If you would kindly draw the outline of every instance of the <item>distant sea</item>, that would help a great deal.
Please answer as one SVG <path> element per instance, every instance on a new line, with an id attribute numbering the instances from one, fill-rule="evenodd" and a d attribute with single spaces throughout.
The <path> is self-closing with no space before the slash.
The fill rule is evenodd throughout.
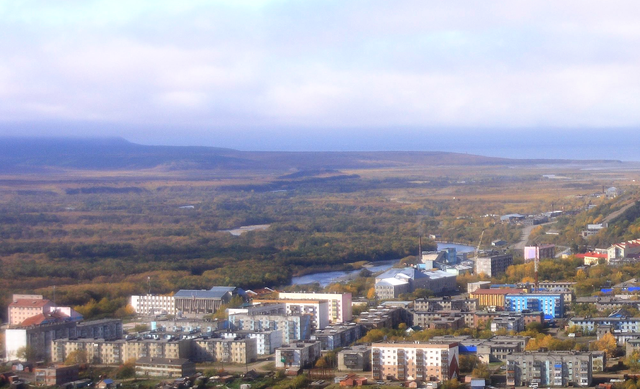
<path id="1" fill-rule="evenodd" d="M 216 139 L 201 139 L 201 145 L 225 147 L 248 151 L 438 151 L 464 153 L 494 157 L 525 159 L 563 159 L 640 161 L 640 129 L 605 129 L 601 130 L 559 129 L 515 129 L 503 130 L 481 129 L 456 129 L 452 130 L 432 129 L 387 129 L 352 129 L 339 131 L 332 129 L 306 129 L 298 131 L 264 132 L 246 132 L 252 136 L 239 138 L 237 134 L 216 133 Z M 166 139 L 168 144 L 174 143 Z"/>

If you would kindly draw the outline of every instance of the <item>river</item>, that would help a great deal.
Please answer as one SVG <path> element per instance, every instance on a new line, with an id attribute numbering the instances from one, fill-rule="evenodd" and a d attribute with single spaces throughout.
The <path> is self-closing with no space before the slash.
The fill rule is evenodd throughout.
<path id="1" fill-rule="evenodd" d="M 313 273 L 302 276 L 292 278 L 291 284 L 302 284 L 319 283 L 321 287 L 325 287 L 330 284 L 337 281 L 347 279 L 351 277 L 355 277 L 361 270 L 354 270 L 350 271 L 337 271 Z M 399 259 L 374 262 L 369 266 L 365 267 L 373 273 L 384 271 L 392 267 Z M 443 250 L 446 248 L 456 248 L 457 252 L 472 252 L 476 249 L 471 246 L 448 243 L 438 243 L 438 250 Z"/>

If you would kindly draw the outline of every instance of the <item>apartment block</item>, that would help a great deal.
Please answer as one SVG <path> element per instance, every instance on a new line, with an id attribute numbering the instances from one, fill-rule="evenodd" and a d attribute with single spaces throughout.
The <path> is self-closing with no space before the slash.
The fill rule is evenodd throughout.
<path id="1" fill-rule="evenodd" d="M 533 293 L 529 294 L 505 295 L 505 308 L 509 311 L 520 312 L 524 310 L 535 311 L 542 311 L 547 319 L 562 318 L 564 315 L 564 299 L 562 295 L 558 294 L 546 294 Z"/>
<path id="2" fill-rule="evenodd" d="M 5 355 L 8 360 L 18 359 L 16 353 L 20 348 L 30 346 L 36 353 L 37 358 L 45 360 L 52 360 L 52 345 L 54 340 L 68 338 L 95 338 L 118 339 L 122 337 L 122 324 L 121 320 L 115 319 L 104 319 L 102 320 L 88 321 L 79 323 L 72 321 L 53 322 L 25 327 L 10 328 L 5 331 Z"/>
<path id="3" fill-rule="evenodd" d="M 198 362 L 213 362 L 217 361 L 242 364 L 253 362 L 257 359 L 257 340 L 254 338 L 234 339 L 213 338 L 197 338 L 193 340 L 193 347 L 191 356 L 191 360 Z"/>
<path id="4" fill-rule="evenodd" d="M 401 323 L 407 323 L 411 325 L 412 315 L 405 309 L 397 307 L 378 306 L 362 313 L 358 318 L 358 323 L 364 326 L 367 330 L 379 328 L 396 328 Z"/>
<path id="5" fill-rule="evenodd" d="M 520 332 L 525 329 L 524 320 L 522 315 L 512 316 L 499 316 L 494 318 L 491 322 L 491 331 L 495 333 L 496 332 L 502 330 Z"/>
<path id="6" fill-rule="evenodd" d="M 60 339 L 53 341 L 53 346 L 52 361 L 62 363 L 73 351 L 83 350 L 86 352 L 89 363 L 101 364 L 121 364 L 129 360 L 148 357 L 153 358 L 167 358 L 171 359 L 186 358 L 190 358 L 192 350 L 192 339 L 132 339 L 128 340 L 122 339 L 115 340 L 93 339 Z"/>
<path id="7" fill-rule="evenodd" d="M 569 385 L 586 387 L 591 385 L 592 379 L 592 356 L 590 352 L 563 351 L 555 351 L 551 352 L 531 352 L 515 353 L 507 356 L 507 385 L 516 386 L 528 386 L 533 383 L 543 386 L 551 386 L 564 387 Z"/>
<path id="8" fill-rule="evenodd" d="M 298 340 L 306 340 L 310 338 L 312 330 L 311 327 L 311 315 L 306 314 L 302 315 L 262 315 L 240 314 L 229 315 L 229 323 L 232 330 L 242 330 L 254 332 L 267 331 L 280 331 L 282 335 L 282 344 L 288 344 Z"/>
<path id="9" fill-rule="evenodd" d="M 522 289 L 510 288 L 493 288 L 491 289 L 478 289 L 471 293 L 470 294 L 470 298 L 478 300 L 478 306 L 483 307 L 505 307 L 505 296 L 509 294 L 520 294 L 525 293 Z"/>
<path id="10" fill-rule="evenodd" d="M 584 332 L 596 332 L 596 329 L 600 326 L 611 326 L 612 331 L 627 332 L 631 332 L 636 333 L 640 332 L 640 318 L 626 317 L 574 317 L 569 320 L 568 325 L 581 327 Z"/>
<path id="11" fill-rule="evenodd" d="M 429 327 L 430 323 L 446 318 L 453 317 L 461 317 L 465 325 L 470 327 L 474 326 L 474 321 L 475 313 L 470 311 L 464 311 L 454 310 L 450 311 L 444 310 L 438 311 L 410 311 L 413 318 L 413 326 L 419 326 L 425 328 Z"/>
<path id="12" fill-rule="evenodd" d="M 322 329 L 329 325 L 329 301 L 324 299 L 315 300 L 307 299 L 300 299 L 296 300 L 290 299 L 288 300 L 254 300 L 254 303 L 263 304 L 268 304 L 281 303 L 285 305 L 285 311 L 287 315 L 310 315 L 311 319 L 311 329 L 314 330 Z"/>
<path id="13" fill-rule="evenodd" d="M 338 362 L 338 371 L 369 371 L 371 368 L 371 346 L 362 345 L 345 348 L 338 352 L 337 356 Z"/>
<path id="14" fill-rule="evenodd" d="M 322 330 L 315 331 L 311 336 L 311 340 L 315 340 L 320 341 L 322 350 L 334 350 L 334 349 L 348 346 L 353 343 L 364 335 L 365 331 L 362 325 L 353 323 L 342 325 L 327 326 Z"/>
<path id="15" fill-rule="evenodd" d="M 321 345 L 319 341 L 305 341 L 303 342 L 297 342 L 283 346 L 277 349 L 275 356 L 276 368 L 300 368 L 311 367 L 321 355 Z"/>
<path id="16" fill-rule="evenodd" d="M 485 274 L 490 277 L 496 277 L 500 275 L 505 273 L 508 267 L 513 264 L 513 259 L 512 255 L 508 254 L 501 255 L 495 255 L 487 257 L 481 257 L 476 259 L 476 274 Z"/>
<path id="17" fill-rule="evenodd" d="M 45 299 L 40 295 L 22 295 L 14 294 L 11 302 L 8 307 L 8 324 L 11 326 L 19 325 L 28 318 L 41 314 L 49 313 L 53 309 L 54 305 L 50 300 Z"/>
<path id="18" fill-rule="evenodd" d="M 458 356 L 458 343 L 443 344 L 428 342 L 394 342 L 390 343 L 372 343 L 372 375 L 375 380 L 390 379 L 404 381 L 444 381 L 455 378 L 459 375 Z"/>
<path id="19" fill-rule="evenodd" d="M 458 298 L 453 298 L 449 296 L 443 296 L 445 297 L 433 298 L 423 298 L 414 300 L 414 311 L 445 311 L 458 310 L 462 311 L 466 310 L 471 311 L 476 311 L 478 304 L 478 299 Z"/>
<path id="20" fill-rule="evenodd" d="M 351 293 L 344 293 L 340 294 L 336 293 L 287 293 L 279 292 L 279 299 L 290 300 L 326 300 L 329 302 L 328 313 L 328 321 L 333 324 L 347 322 L 352 320 L 352 297 Z"/>
<path id="21" fill-rule="evenodd" d="M 276 348 L 280 347 L 282 344 L 282 334 L 280 330 L 272 330 L 270 331 L 262 331 L 258 332 L 248 331 L 229 331 L 220 333 L 221 337 L 227 339 L 234 339 L 251 338 L 256 340 L 257 355 L 266 355 L 273 354 Z"/>
<path id="22" fill-rule="evenodd" d="M 552 244 L 546 244 L 548 245 L 525 246 L 524 251 L 524 261 L 529 262 L 536 259 L 538 260 L 543 259 L 551 259 L 555 258 L 556 247 Z"/>

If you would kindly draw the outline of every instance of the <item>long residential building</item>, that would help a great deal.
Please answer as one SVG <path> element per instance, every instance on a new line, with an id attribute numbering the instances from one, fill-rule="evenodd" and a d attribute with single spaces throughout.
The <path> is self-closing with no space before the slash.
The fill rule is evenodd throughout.
<path id="1" fill-rule="evenodd" d="M 82 350 L 86 352 L 88 363 L 101 364 L 121 364 L 129 360 L 146 357 L 163 358 L 190 358 L 192 339 L 134 339 L 130 340 L 120 339 L 115 340 L 93 339 L 67 339 L 54 340 L 53 345 L 52 361 L 62 363 L 71 353 Z"/>
<path id="2" fill-rule="evenodd" d="M 590 386 L 592 381 L 592 354 L 588 352 L 564 351 L 554 351 L 550 352 L 531 352 L 515 353 L 507 356 L 507 386 L 527 386 L 534 384 L 541 386 L 550 386 L 565 387 L 569 385 L 585 387 Z"/>
<path id="3" fill-rule="evenodd" d="M 364 335 L 365 331 L 362 325 L 354 323 L 347 323 L 349 324 L 329 326 L 321 330 L 315 331 L 311 336 L 311 340 L 315 340 L 320 341 L 322 350 L 331 350 L 348 346 L 353 343 Z"/>
<path id="4" fill-rule="evenodd" d="M 311 319 L 311 329 L 314 330 L 322 329 L 329 325 L 329 301 L 321 299 L 317 300 L 305 299 L 297 300 L 290 299 L 286 300 L 254 300 L 253 302 L 261 305 L 268 304 L 285 304 L 285 311 L 287 315 L 310 315 Z"/>
<path id="5" fill-rule="evenodd" d="M 477 327 L 489 321 L 492 321 L 499 318 L 508 317 L 522 317 L 525 328 L 529 323 L 536 322 L 542 324 L 544 323 L 544 316 L 543 312 L 539 311 L 534 312 L 528 311 L 515 312 L 509 311 L 497 311 L 493 312 L 483 311 L 478 311 L 474 313 L 474 321 L 471 327 Z"/>
<path id="6" fill-rule="evenodd" d="M 282 344 L 288 344 L 298 340 L 305 340 L 309 339 L 312 331 L 311 326 L 311 315 L 306 314 L 302 315 L 268 315 L 234 314 L 229 316 L 229 322 L 232 330 L 259 331 L 267 331 L 276 330 L 282 332 Z"/>
<path id="7" fill-rule="evenodd" d="M 474 312 L 455 310 L 448 311 L 446 310 L 442 310 L 438 311 L 409 311 L 413 318 L 412 324 L 415 326 L 419 326 L 424 328 L 428 328 L 432 322 L 438 321 L 445 318 L 457 317 L 461 318 L 465 326 L 472 327 L 474 323 Z"/>
<path id="8" fill-rule="evenodd" d="M 251 338 L 256 340 L 257 355 L 269 355 L 274 353 L 276 348 L 280 347 L 282 344 L 282 334 L 280 330 L 273 330 L 269 331 L 229 331 L 220 333 L 221 337 L 225 339 L 232 339 Z"/>
<path id="9" fill-rule="evenodd" d="M 148 294 L 146 295 L 135 295 L 131 296 L 130 304 L 136 313 L 142 315 L 157 315 L 161 314 L 176 315 L 176 305 L 174 296 L 164 295 L 154 295 Z"/>
<path id="10" fill-rule="evenodd" d="M 623 332 L 640 332 L 640 318 L 628 317 L 572 317 L 567 325 L 580 327 L 585 332 L 595 332 L 599 326 L 611 326 L 612 330 Z"/>
<path id="11" fill-rule="evenodd" d="M 294 293 L 289 293 L 279 292 L 279 298 L 283 300 L 326 300 L 329 302 L 328 313 L 328 321 L 332 324 L 347 322 L 352 320 L 352 297 L 351 293 L 304 293 L 300 292 Z"/>
<path id="12" fill-rule="evenodd" d="M 414 311 L 449 311 L 453 310 L 470 311 L 474 311 L 477 309 L 478 301 L 477 299 L 462 298 L 458 298 L 447 296 L 442 297 L 424 298 L 414 300 Z"/>
<path id="13" fill-rule="evenodd" d="M 420 382 L 433 381 L 445 381 L 455 378 L 459 375 L 458 352 L 458 343 L 454 342 L 449 344 L 426 342 L 392 342 L 388 343 L 373 343 L 371 347 L 372 359 L 372 371 L 373 379 L 381 380 L 389 378 L 402 381 L 416 381 Z"/>
<path id="14" fill-rule="evenodd" d="M 529 294 L 510 294 L 505 296 L 505 308 L 509 311 L 521 312 L 525 310 L 532 311 L 542 311 L 547 319 L 562 318 L 564 315 L 564 299 L 562 295 L 558 294 L 550 294 L 533 293 Z"/>
<path id="15" fill-rule="evenodd" d="M 246 364 L 257 360 L 257 338 L 232 339 L 214 338 L 197 338 L 193 340 L 194 349 L 190 359 L 196 362 L 214 362 L 218 361 L 230 363 Z"/>
<path id="16" fill-rule="evenodd" d="M 103 338 L 111 340 L 123 338 L 122 321 L 118 319 L 104 319 L 100 320 L 80 322 L 70 321 L 57 321 L 24 327 L 10 328 L 5 331 L 5 355 L 8 361 L 18 359 L 17 352 L 20 348 L 29 347 L 34 350 L 38 359 L 48 360 L 52 360 L 52 345 L 54 340 L 66 338 Z"/>
<path id="17" fill-rule="evenodd" d="M 121 364 L 132 359 L 149 358 L 187 359 L 197 362 L 205 362 L 218 361 L 234 363 L 247 363 L 257 360 L 257 340 L 252 338 L 238 339 L 212 338 L 199 336 L 193 339 L 119 339 L 115 340 L 93 339 L 58 339 L 53 341 L 52 361 L 57 362 L 63 362 L 71 353 L 81 350 L 85 352 L 89 363 L 98 364 Z"/>

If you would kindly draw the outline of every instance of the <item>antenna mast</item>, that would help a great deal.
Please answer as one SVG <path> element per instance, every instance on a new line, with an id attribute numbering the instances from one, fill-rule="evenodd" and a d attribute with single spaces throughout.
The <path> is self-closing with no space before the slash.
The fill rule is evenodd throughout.
<path id="1" fill-rule="evenodd" d="M 538 291 L 539 289 L 538 274 L 538 269 L 539 253 L 539 249 L 536 245 L 536 252 L 534 258 L 535 279 L 535 291 Z"/>
<path id="2" fill-rule="evenodd" d="M 485 230 L 482 230 L 482 232 L 477 246 L 475 252 L 475 258 L 477 261 L 479 251 L 480 249 L 481 244 Z"/>

